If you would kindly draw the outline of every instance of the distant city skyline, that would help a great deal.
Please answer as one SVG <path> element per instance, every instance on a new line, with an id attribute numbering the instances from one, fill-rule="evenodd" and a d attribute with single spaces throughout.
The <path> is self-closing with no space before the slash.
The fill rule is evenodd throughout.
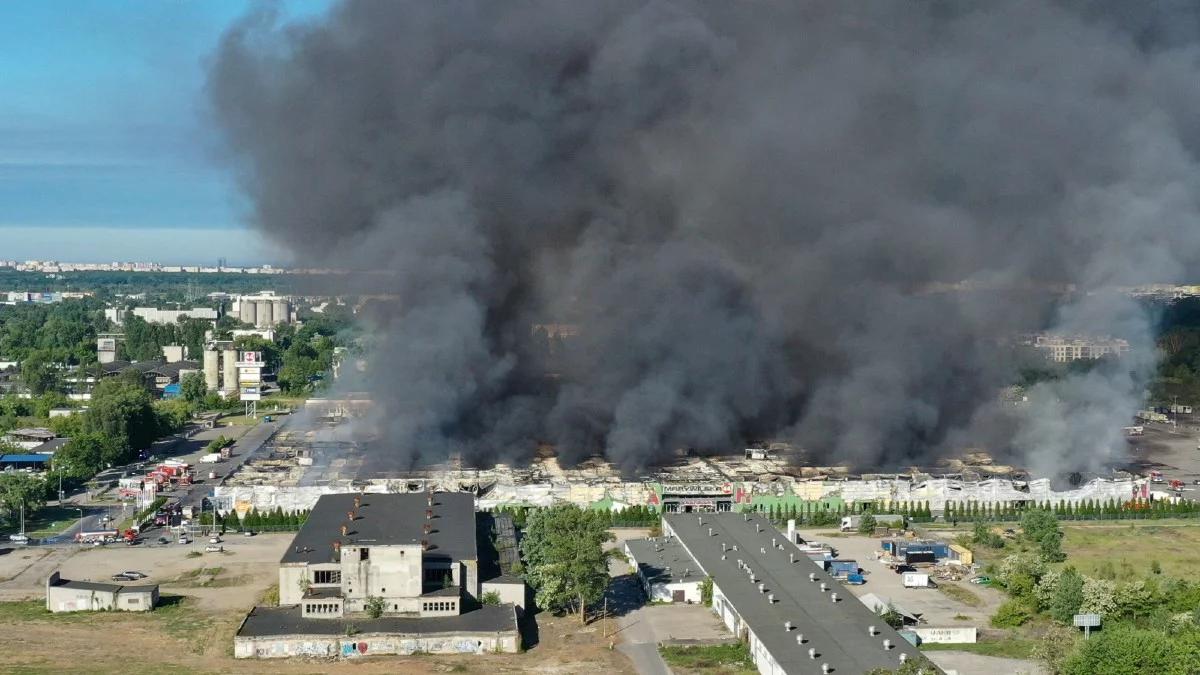
<path id="1" fill-rule="evenodd" d="M 197 263 L 223 256 L 242 265 L 284 262 L 247 227 L 249 206 L 236 187 L 233 173 L 221 163 L 218 138 L 207 117 L 204 86 L 207 63 L 223 31 L 259 5 L 249 0 L 134 0 L 118 3 L 95 0 L 18 0 L 6 3 L 0 38 L 5 46 L 0 65 L 4 96 L 0 98 L 0 258 L 103 260 L 153 259 L 167 263 Z M 323 13 L 330 0 L 301 0 L 272 5 L 292 19 Z"/>

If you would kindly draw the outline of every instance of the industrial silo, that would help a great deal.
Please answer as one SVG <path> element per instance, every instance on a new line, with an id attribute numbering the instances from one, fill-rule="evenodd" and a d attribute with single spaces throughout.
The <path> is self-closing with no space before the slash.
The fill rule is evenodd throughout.
<path id="1" fill-rule="evenodd" d="M 254 301 L 243 298 L 239 300 L 239 310 L 238 317 L 241 322 L 256 326 L 256 305 Z"/>
<path id="2" fill-rule="evenodd" d="M 272 326 L 274 322 L 273 315 L 273 306 L 271 300 L 257 300 L 255 304 L 257 305 L 257 326 L 263 328 L 268 328 Z"/>
<path id="3" fill-rule="evenodd" d="M 206 387 L 210 391 L 218 389 L 220 384 L 219 379 L 219 359 L 218 352 L 214 349 L 210 348 L 206 348 L 203 354 L 203 369 Z"/>
<path id="4" fill-rule="evenodd" d="M 223 388 L 227 391 L 237 391 L 238 385 L 237 352 L 235 349 L 227 349 L 223 351 Z"/>
<path id="5" fill-rule="evenodd" d="M 290 309 L 288 300 L 284 299 L 278 299 L 274 301 L 273 321 L 275 324 L 284 323 L 290 323 Z"/>

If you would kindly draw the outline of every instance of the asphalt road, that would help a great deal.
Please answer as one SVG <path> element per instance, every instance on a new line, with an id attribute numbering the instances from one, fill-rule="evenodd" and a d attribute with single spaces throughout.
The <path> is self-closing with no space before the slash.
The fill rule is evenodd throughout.
<path id="1" fill-rule="evenodd" d="M 194 485 L 185 492 L 163 492 L 164 496 L 180 498 L 181 504 L 199 507 L 203 498 L 211 496 L 213 487 L 234 472 L 252 457 L 258 454 L 272 434 L 287 424 L 291 416 L 283 416 L 280 420 L 269 423 L 263 422 L 250 428 L 233 446 L 231 459 L 215 464 L 196 465 L 197 476 L 203 478 L 203 482 Z M 109 529 L 133 513 L 134 506 L 128 503 L 110 506 L 77 506 L 74 501 L 87 493 L 81 492 L 71 497 L 61 505 L 67 509 L 83 509 L 82 523 L 78 520 L 60 534 L 38 541 L 36 545 L 73 545 L 77 534 L 81 531 L 90 531 Z M 133 471 L 141 461 L 110 469 L 115 472 Z M 210 471 L 218 474 L 215 480 L 206 478 Z M 178 457 L 199 453 L 194 450 L 192 452 L 172 455 Z M 180 435 L 181 442 L 187 442 L 192 436 Z M 109 524 L 101 521 L 106 515 L 113 519 Z"/>

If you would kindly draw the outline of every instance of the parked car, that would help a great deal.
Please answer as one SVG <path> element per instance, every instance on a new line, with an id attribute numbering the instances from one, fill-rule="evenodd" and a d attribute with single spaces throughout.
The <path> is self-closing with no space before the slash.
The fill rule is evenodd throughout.
<path id="1" fill-rule="evenodd" d="M 209 553 L 223 552 L 223 546 L 216 544 L 210 544 L 206 546 L 205 551 Z"/>
<path id="2" fill-rule="evenodd" d="M 249 530 L 245 530 L 242 534 L 246 537 L 251 537 L 255 536 L 255 532 Z"/>
<path id="3" fill-rule="evenodd" d="M 164 545 L 169 544 L 169 540 L 168 538 L 164 536 L 160 536 L 157 541 L 160 545 Z"/>
<path id="4" fill-rule="evenodd" d="M 9 536 L 9 540 L 17 544 L 29 544 L 30 539 L 27 535 L 21 534 L 13 534 Z"/>
<path id="5" fill-rule="evenodd" d="M 210 537 L 209 542 L 211 544 L 216 544 L 221 543 L 221 539 L 218 535 L 214 535 Z"/>
<path id="6" fill-rule="evenodd" d="M 978 576 L 970 579 L 970 583 L 975 584 L 986 585 L 991 583 L 990 577 L 986 576 Z"/>
<path id="7" fill-rule="evenodd" d="M 147 578 L 150 575 L 136 571 L 125 571 L 120 574 L 128 576 L 136 580 Z"/>
<path id="8" fill-rule="evenodd" d="M 178 539 L 178 543 L 181 545 L 186 545 L 190 543 L 190 541 L 186 536 L 182 536 Z"/>
<path id="9" fill-rule="evenodd" d="M 111 579 L 114 581 L 133 581 L 137 579 L 125 573 L 119 573 L 112 575 Z"/>

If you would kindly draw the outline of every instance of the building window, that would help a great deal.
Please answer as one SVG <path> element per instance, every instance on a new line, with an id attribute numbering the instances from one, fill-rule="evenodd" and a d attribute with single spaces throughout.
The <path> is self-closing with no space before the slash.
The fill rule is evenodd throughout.
<path id="1" fill-rule="evenodd" d="M 339 584 L 341 581 L 341 577 L 340 570 L 314 570 L 314 584 Z"/>
<path id="2" fill-rule="evenodd" d="M 369 559 L 369 548 L 365 547 L 359 549 L 360 555 L 360 561 L 365 561 Z"/>
<path id="3" fill-rule="evenodd" d="M 140 603 L 140 599 L 138 598 L 128 598 L 127 600 L 127 604 L 132 605 L 139 605 Z"/>

